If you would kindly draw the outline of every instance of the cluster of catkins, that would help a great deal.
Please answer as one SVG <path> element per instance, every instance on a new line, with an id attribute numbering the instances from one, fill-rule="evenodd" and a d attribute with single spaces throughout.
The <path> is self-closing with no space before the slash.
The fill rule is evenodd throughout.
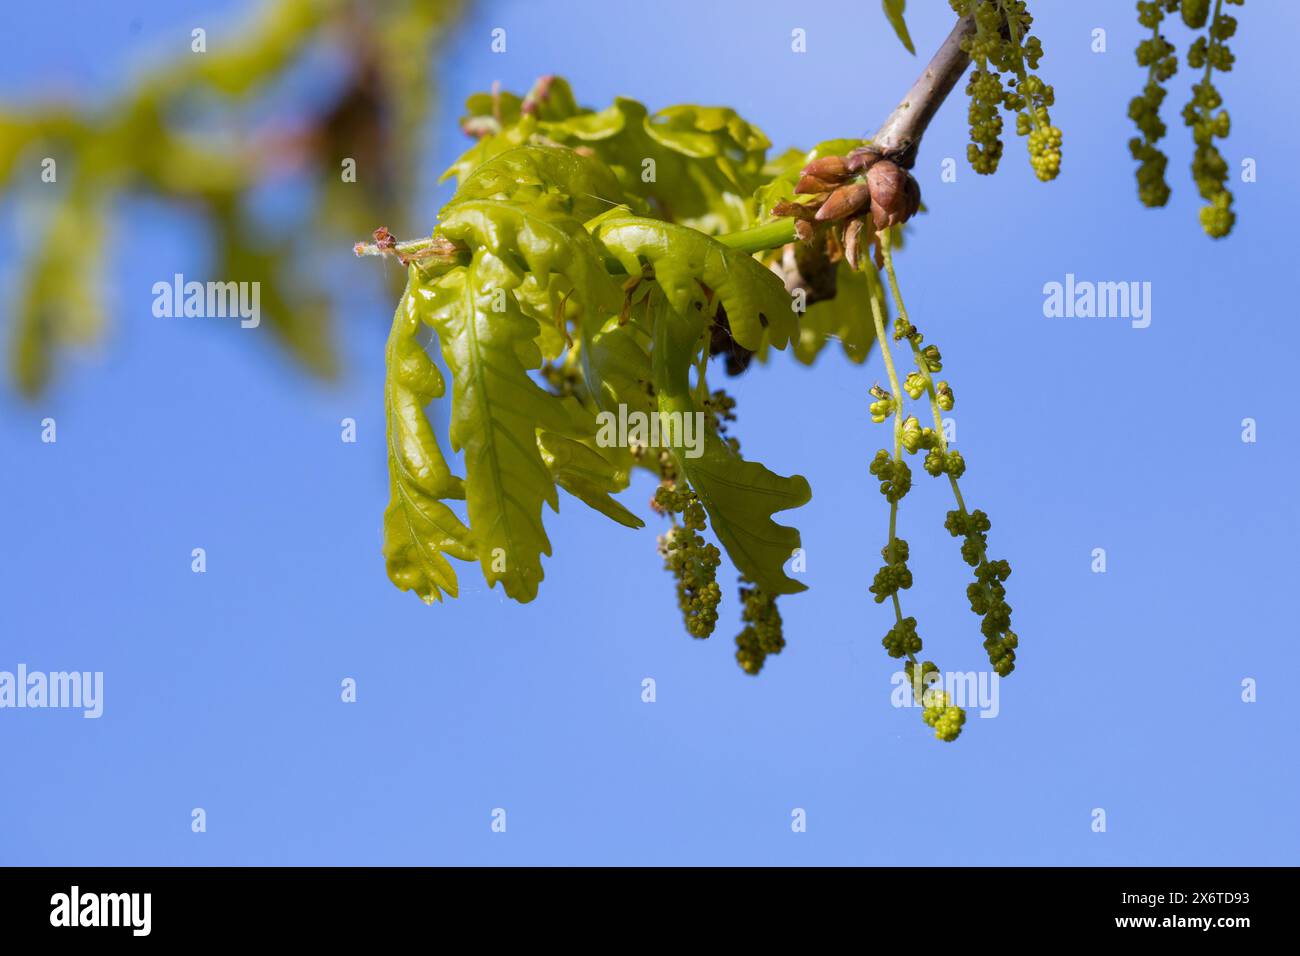
<path id="1" fill-rule="evenodd" d="M 739 594 L 742 605 L 742 620 L 744 627 L 736 638 L 736 660 L 744 671 L 751 675 L 757 675 L 761 670 L 768 654 L 779 654 L 785 645 L 781 617 L 774 597 L 766 594 L 757 586 L 742 579 Z"/>
<path id="2" fill-rule="evenodd" d="M 740 451 L 740 444 L 738 439 L 728 433 L 728 426 L 736 420 L 736 401 L 724 390 L 718 389 L 711 392 L 709 396 L 703 403 L 703 410 L 710 425 L 724 444 L 738 455 Z"/>
<path id="3" fill-rule="evenodd" d="M 987 554 L 987 534 L 992 525 L 983 510 L 967 511 L 957 483 L 967 467 L 959 452 L 949 449 L 941 432 L 921 425 L 915 416 L 904 417 L 904 401 L 876 384 L 871 390 L 870 415 L 876 424 L 895 419 L 896 449 L 912 455 L 925 452 L 924 469 L 934 477 L 948 476 L 959 507 L 947 513 L 946 528 L 955 537 L 962 537 L 961 556 L 974 569 L 975 579 L 966 590 L 972 611 L 980 616 L 985 650 L 994 671 L 1004 678 L 1014 670 L 1018 637 L 1011 629 L 1011 612 L 1004 584 L 1012 570 L 1005 560 L 990 560 Z M 883 561 L 869 589 L 877 603 L 893 600 L 897 620 L 881 641 L 891 658 L 907 658 L 905 668 L 925 709 L 924 718 L 940 740 L 951 741 L 959 735 L 966 716 L 942 690 L 926 687 L 927 678 L 938 671 L 933 662 L 916 660 L 923 647 L 915 617 L 902 617 L 898 594 L 913 584 L 908 543 L 894 532 L 898 504 L 912 488 L 912 471 L 904 457 L 880 448 L 869 465 L 891 507 L 891 535 L 881 553 Z M 951 386 L 944 380 L 934 381 L 933 375 L 943 370 L 942 355 L 935 344 L 924 344 L 920 332 L 901 315 L 894 323 L 893 341 L 908 341 L 918 370 L 906 376 L 900 387 L 913 401 L 929 396 L 938 412 L 952 410 L 955 399 Z"/>
<path id="4" fill-rule="evenodd" d="M 1152 32 L 1139 43 L 1135 54 L 1139 65 L 1148 68 L 1148 78 L 1141 95 L 1130 101 L 1129 114 L 1141 135 L 1131 138 L 1129 145 L 1133 158 L 1139 162 L 1137 173 L 1139 199 L 1149 207 L 1165 206 L 1171 192 L 1165 177 L 1167 158 L 1157 145 L 1168 130 L 1158 114 L 1166 95 L 1165 82 L 1177 72 L 1178 60 L 1175 46 L 1160 30 L 1168 15 L 1177 13 L 1189 29 L 1206 31 L 1195 39 L 1187 51 L 1187 64 L 1192 70 L 1204 70 L 1201 81 L 1192 85 L 1192 97 L 1182 110 L 1183 121 L 1191 130 L 1195 149 L 1191 169 L 1199 193 L 1206 202 L 1198 214 L 1203 230 L 1214 239 L 1228 235 L 1235 222 L 1232 193 L 1227 189 L 1228 167 L 1214 140 L 1225 138 L 1230 132 L 1230 117 L 1212 80 L 1214 71 L 1230 72 L 1235 59 L 1226 42 L 1236 33 L 1237 19 L 1221 12 L 1222 0 L 1218 0 L 1211 11 L 1211 0 L 1141 0 L 1137 3 L 1138 23 Z M 1244 0 L 1225 0 L 1240 6 Z"/>
<path id="5" fill-rule="evenodd" d="M 963 39 L 962 47 L 975 64 L 965 92 L 970 96 L 969 119 L 971 139 L 967 149 L 968 162 L 978 174 L 993 174 L 997 169 L 1003 153 L 1002 133 L 1003 127 L 1002 110 L 1016 114 L 1016 134 L 1026 137 L 1031 166 L 1040 181 L 1054 180 L 1060 171 L 1062 132 L 1051 123 L 1049 108 L 1054 105 L 1054 89 L 1035 74 L 1043 53 L 1039 38 L 1026 35 L 1034 20 L 1022 0 L 949 0 L 955 13 L 974 17 L 976 31 Z M 1013 75 L 1004 85 L 1003 74 Z"/>
<path id="6" fill-rule="evenodd" d="M 904 223 L 919 211 L 921 199 L 919 184 L 909 172 L 869 145 L 856 148 L 844 156 L 823 156 L 803 168 L 795 188 L 798 198 L 778 203 L 772 211 L 775 216 L 794 217 L 796 234 L 800 240 L 812 244 L 822 235 L 830 241 L 854 269 L 858 267 L 864 246 L 869 246 L 880 230 Z"/>
<path id="7" fill-rule="evenodd" d="M 933 728 L 937 739 L 950 743 L 957 739 L 966 720 L 964 709 L 953 704 L 952 699 L 942 688 L 932 685 L 939 675 L 939 668 L 930 660 L 920 665 L 920 676 L 918 681 L 916 665 L 910 659 L 905 665 L 905 672 L 911 687 L 924 708 L 922 716 L 924 723 Z"/>
<path id="8" fill-rule="evenodd" d="M 1004 560 L 989 561 L 986 554 L 987 533 L 992 525 L 985 513 L 978 509 L 970 513 L 960 509 L 947 512 L 945 527 L 953 537 L 963 537 L 962 558 L 975 569 L 975 581 L 968 585 L 967 596 L 973 612 L 981 616 L 981 633 L 986 637 L 983 644 L 994 672 L 1005 678 L 1014 670 L 1018 637 L 1011 629 L 1011 609 L 1006 600 L 1005 581 L 1011 572 L 1010 564 Z"/>
<path id="9" fill-rule="evenodd" d="M 953 537 L 963 537 L 961 552 L 964 561 L 975 570 L 975 581 L 966 588 L 972 611 L 982 617 L 981 631 L 985 638 L 984 646 L 993 669 L 1003 678 L 1013 671 L 1018 638 L 1011 630 L 1011 609 L 1005 600 L 1006 592 L 1003 583 L 1012 571 L 1006 560 L 991 561 L 987 556 L 987 533 L 991 527 L 990 518 L 981 510 L 967 511 L 960 498 L 959 507 L 947 513 L 945 527 Z M 903 422 L 903 447 L 910 453 L 926 450 L 925 470 L 934 477 L 948 475 L 955 489 L 966 468 L 964 459 L 958 451 L 948 449 L 934 429 L 920 427 L 914 416 Z M 922 345 L 923 337 L 918 329 L 899 320 L 895 324 L 894 339 L 911 341 L 917 366 L 925 369 L 908 375 L 903 387 L 914 400 L 924 394 L 929 376 L 942 370 L 942 356 L 936 344 Z M 936 402 L 941 410 L 951 410 L 955 401 L 951 386 L 945 381 L 934 382 Z"/>
<path id="10" fill-rule="evenodd" d="M 666 569 L 674 575 L 678 602 L 688 633 L 697 638 L 708 638 L 716 627 L 721 592 L 715 576 L 722 557 L 717 546 L 705 542 L 700 533 L 706 526 L 706 512 L 693 490 L 662 484 L 655 492 L 654 506 L 662 512 L 682 516 L 680 525 L 675 519 L 671 528 L 658 538 L 658 548 Z"/>

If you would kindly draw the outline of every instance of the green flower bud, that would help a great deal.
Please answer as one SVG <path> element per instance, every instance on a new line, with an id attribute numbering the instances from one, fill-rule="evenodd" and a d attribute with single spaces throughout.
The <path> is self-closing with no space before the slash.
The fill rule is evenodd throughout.
<path id="1" fill-rule="evenodd" d="M 921 351 L 921 355 L 929 372 L 936 373 L 942 370 L 942 363 L 940 351 L 935 344 L 929 344 Z"/>
<path id="2" fill-rule="evenodd" d="M 901 439 L 902 446 L 913 455 L 921 445 L 923 434 L 916 417 L 910 416 L 904 421 Z"/>

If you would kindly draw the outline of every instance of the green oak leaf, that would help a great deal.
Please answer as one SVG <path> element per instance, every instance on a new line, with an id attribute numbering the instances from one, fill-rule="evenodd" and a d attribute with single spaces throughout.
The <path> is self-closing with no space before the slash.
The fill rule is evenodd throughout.
<path id="1" fill-rule="evenodd" d="M 593 231 L 600 243 L 632 276 L 641 274 L 643 265 L 652 266 L 654 282 L 665 294 L 672 308 L 679 312 L 702 311 L 713 306 L 701 283 L 725 306 L 733 337 L 741 346 L 756 351 L 767 341 L 773 347 L 782 349 L 798 330 L 791 299 L 779 278 L 748 253 L 732 249 L 695 230 L 683 226 L 632 216 L 604 220 Z"/>
<path id="2" fill-rule="evenodd" d="M 585 343 L 609 315 L 619 312 L 624 297 L 619 284 L 606 271 L 601 252 L 581 222 L 543 203 L 490 200 L 471 200 L 450 204 L 443 212 L 439 232 L 450 239 L 464 241 L 476 248 L 487 248 L 521 274 L 530 273 L 535 284 L 524 286 L 519 293 L 535 318 L 541 301 L 552 302 L 551 293 L 564 300 L 566 316 L 571 304 Z M 589 387 L 598 400 L 604 393 L 584 354 L 584 372 Z M 547 306 L 554 326 L 559 308 Z M 558 276 L 563 282 L 552 282 L 552 276 Z M 549 352 L 543 335 L 541 346 Z"/>
<path id="3" fill-rule="evenodd" d="M 453 203 L 444 209 L 438 232 L 448 238 L 465 242 L 472 248 L 485 248 L 518 271 L 532 274 L 542 289 L 550 289 L 552 275 L 565 279 L 563 291 L 570 294 L 570 302 L 583 316 L 584 324 L 594 332 L 606 317 L 619 311 L 622 301 L 620 284 L 607 273 L 600 250 L 579 220 L 541 203 L 489 200 L 470 200 Z"/>
<path id="4" fill-rule="evenodd" d="M 468 529 L 441 499 L 464 499 L 464 483 L 451 474 L 425 412 L 426 405 L 444 393 L 443 377 L 417 338 L 421 325 L 416 303 L 409 284 L 396 311 L 386 350 L 387 370 L 385 385 L 390 501 L 384 516 L 383 550 L 390 579 L 400 590 L 412 590 L 428 604 L 441 599 L 443 590 L 455 597 L 458 593 L 457 576 L 444 555 L 464 560 L 475 559 Z M 411 284 L 419 283 L 417 272 L 411 269 Z"/>
<path id="5" fill-rule="evenodd" d="M 645 523 L 610 495 L 626 489 L 629 482 L 628 470 L 613 460 L 622 449 L 602 449 L 550 431 L 541 431 L 538 435 L 538 445 L 544 460 L 560 487 L 581 500 L 590 507 L 617 522 L 631 528 L 641 528 Z"/>
<path id="6" fill-rule="evenodd" d="M 626 193 L 648 201 L 654 214 L 711 234 L 735 229 L 748 225 L 747 198 L 762 180 L 762 164 L 769 142 L 764 134 L 728 108 L 678 105 L 652 114 L 636 100 L 617 98 L 612 106 L 599 113 L 579 115 L 559 123 L 543 124 L 547 136 L 568 146 L 585 146 L 614 170 Z"/>
<path id="7" fill-rule="evenodd" d="M 602 330 L 592 337 L 589 348 L 591 364 L 608 393 L 608 405 L 625 404 L 629 410 L 648 414 L 656 408 L 650 355 L 641 342 L 649 337 L 632 325 L 619 325 L 617 319 L 611 319 Z"/>
<path id="8" fill-rule="evenodd" d="M 481 137 L 443 176 L 455 176 L 463 183 L 480 166 L 512 148 L 531 143 L 561 144 L 594 156 L 612 169 L 630 204 L 638 213 L 643 202 L 653 214 L 712 234 L 743 228 L 752 222 L 747 200 L 764 180 L 762 169 L 769 143 L 764 133 L 728 108 L 687 105 L 669 107 L 652 114 L 636 100 L 620 98 L 601 112 L 572 106 L 572 95 L 562 78 L 549 77 L 546 97 L 536 109 L 525 110 L 519 97 L 509 93 L 476 94 L 470 98 L 462 125 Z"/>
<path id="9" fill-rule="evenodd" d="M 536 323 L 521 312 L 511 290 L 520 282 L 518 274 L 486 248 L 478 248 L 468 266 L 452 270 L 431 285 L 414 290 L 420 298 L 422 318 L 437 330 L 442 354 L 454 382 L 450 436 L 453 450 L 464 452 L 466 501 L 472 540 L 489 587 L 500 581 L 509 597 L 524 603 L 534 598 L 543 575 L 539 556 L 552 553 L 540 516 L 543 502 L 558 510 L 555 480 L 538 449 L 537 428 L 565 434 L 574 430 L 563 405 L 529 378 L 528 369 L 540 362 L 540 353 L 528 354 L 536 333 Z"/>
<path id="10" fill-rule="evenodd" d="M 773 513 L 805 505 L 811 498 L 810 486 L 802 476 L 782 477 L 758 463 L 742 459 L 708 427 L 700 457 L 690 457 L 680 444 L 673 450 L 681 469 L 707 511 L 713 530 L 740 574 L 771 595 L 803 591 L 807 586 L 787 576 L 782 566 L 801 545 L 798 530 L 772 521 Z M 687 415 L 698 411 L 689 383 L 689 373 L 706 327 L 703 318 L 683 316 L 665 304 L 656 315 L 653 361 L 659 412 Z"/>
<path id="11" fill-rule="evenodd" d="M 463 202 L 482 199 L 510 199 L 526 204 L 546 206 L 581 221 L 590 219 L 628 201 L 613 172 L 600 159 L 583 155 L 565 147 L 534 145 L 512 146 L 479 165 L 462 181 L 453 198 L 443 210 L 444 214 Z"/>
<path id="12" fill-rule="evenodd" d="M 855 270 L 842 261 L 837 266 L 837 292 L 834 298 L 813 302 L 799 319 L 799 334 L 792 347 L 793 356 L 804 365 L 811 365 L 826 345 L 832 341 L 838 342 L 845 356 L 857 365 L 865 362 L 875 341 L 874 323 L 871 317 L 871 297 L 877 297 L 883 313 L 887 313 L 882 287 L 873 270 L 866 268 Z"/>

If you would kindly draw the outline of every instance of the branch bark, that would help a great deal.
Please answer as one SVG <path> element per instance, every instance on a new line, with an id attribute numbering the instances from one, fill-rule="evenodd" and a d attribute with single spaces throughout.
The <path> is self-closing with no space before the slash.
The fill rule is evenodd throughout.
<path id="1" fill-rule="evenodd" d="M 971 15 L 959 19 L 948 36 L 899 104 L 881 126 L 873 138 L 872 143 L 898 164 L 909 169 L 914 165 L 921 139 L 933 117 L 970 64 L 970 58 L 961 48 L 962 39 L 975 32 L 975 21 Z"/>

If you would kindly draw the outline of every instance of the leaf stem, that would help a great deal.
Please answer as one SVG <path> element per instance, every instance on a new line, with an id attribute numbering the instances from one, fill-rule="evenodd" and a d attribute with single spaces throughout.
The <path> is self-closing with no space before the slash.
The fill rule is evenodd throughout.
<path id="1" fill-rule="evenodd" d="M 755 253 L 781 247 L 795 240 L 794 218 L 780 218 L 768 223 L 748 229 L 713 237 L 719 242 L 731 248 L 751 253 Z"/>
<path id="2" fill-rule="evenodd" d="M 358 257 L 394 255 L 404 266 L 412 263 L 427 264 L 463 265 L 469 262 L 467 250 L 459 244 L 437 235 L 399 242 L 382 227 L 374 232 L 374 242 L 358 242 L 354 244 L 354 254 Z"/>

